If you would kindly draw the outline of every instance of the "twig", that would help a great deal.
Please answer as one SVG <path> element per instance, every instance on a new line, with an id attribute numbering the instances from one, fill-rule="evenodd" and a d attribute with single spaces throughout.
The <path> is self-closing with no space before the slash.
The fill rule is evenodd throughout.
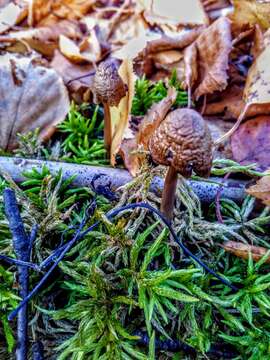
<path id="1" fill-rule="evenodd" d="M 18 261 L 29 262 L 30 259 L 31 245 L 36 234 L 35 228 L 29 238 L 26 233 L 20 213 L 18 204 L 16 198 L 15 193 L 12 189 L 6 188 L 3 194 L 5 211 L 9 224 L 13 239 L 13 247 Z M 27 303 L 25 303 L 18 312 L 17 329 L 17 337 L 16 360 L 27 360 L 27 344 L 28 340 L 27 333 L 28 322 Z M 29 278 L 28 267 L 18 265 L 18 279 L 20 290 L 20 296 L 23 300 L 27 297 L 28 293 Z"/>
<path id="2" fill-rule="evenodd" d="M 102 167 L 60 162 L 38 160 L 9 157 L 0 157 L 0 173 L 8 173 L 16 183 L 26 180 L 22 173 L 31 171 L 33 167 L 40 171 L 44 165 L 48 168 L 52 175 L 56 175 L 61 169 L 63 180 L 65 180 L 71 176 L 76 176 L 73 185 L 80 187 L 92 187 L 93 181 L 99 177 L 99 185 L 111 190 L 115 191 L 120 187 L 130 182 L 132 178 L 128 171 L 121 169 L 116 169 L 109 167 Z M 187 180 L 188 184 L 199 198 L 202 203 L 209 204 L 215 201 L 216 194 L 220 188 L 220 183 L 223 180 L 215 176 L 208 181 Z M 238 180 L 230 180 L 223 184 L 223 196 L 236 202 L 240 202 L 244 199 L 245 193 L 245 187 L 247 182 Z M 151 185 L 150 190 L 158 196 L 162 194 L 164 184 L 164 180 L 159 177 L 155 177 Z"/>

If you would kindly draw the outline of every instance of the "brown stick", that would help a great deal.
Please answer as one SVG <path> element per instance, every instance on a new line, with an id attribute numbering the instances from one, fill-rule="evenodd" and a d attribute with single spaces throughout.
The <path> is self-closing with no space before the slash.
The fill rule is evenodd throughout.
<path id="1" fill-rule="evenodd" d="M 178 175 L 177 177 L 177 172 L 174 167 L 170 166 L 167 172 L 165 180 L 163 192 L 162 194 L 161 211 L 167 219 L 171 220 L 173 215 L 174 206 L 177 183 L 177 181 Z"/>

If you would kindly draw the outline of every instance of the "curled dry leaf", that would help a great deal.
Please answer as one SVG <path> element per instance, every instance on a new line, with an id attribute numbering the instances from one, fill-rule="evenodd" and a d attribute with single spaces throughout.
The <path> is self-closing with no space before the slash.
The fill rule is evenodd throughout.
<path id="1" fill-rule="evenodd" d="M 225 250 L 226 251 L 238 257 L 244 259 L 249 259 L 249 255 L 250 253 L 253 259 L 253 260 L 257 262 L 262 259 L 263 256 L 266 255 L 269 250 L 263 247 L 254 246 L 241 243 L 233 241 L 228 241 L 222 246 Z M 270 263 L 270 255 L 268 259 L 267 257 L 266 263 Z"/>
<path id="2" fill-rule="evenodd" d="M 205 29 L 201 35 L 197 39 L 186 51 L 185 55 L 186 75 L 186 83 L 189 88 L 192 87 L 196 99 L 203 95 L 211 94 L 216 91 L 221 91 L 225 89 L 227 85 L 228 74 L 227 74 L 229 59 L 229 55 L 232 49 L 231 28 L 230 20 L 224 17 L 221 17 L 212 24 L 209 28 Z"/>
<path id="3" fill-rule="evenodd" d="M 269 28 L 270 24 L 270 5 L 269 1 L 247 0 L 233 0 L 234 10 L 233 15 L 232 13 L 231 18 L 234 24 L 234 27 L 240 28 L 248 24 L 253 25 L 258 24 L 264 30 Z"/>
<path id="4" fill-rule="evenodd" d="M 242 124 L 235 133 L 231 136 L 231 145 L 233 157 L 236 161 L 244 165 L 256 163 L 261 170 L 265 170 L 270 167 L 270 116 L 259 116 L 249 120 Z"/>
<path id="5" fill-rule="evenodd" d="M 144 16 L 147 22 L 151 25 L 157 25 L 165 30 L 167 25 L 171 30 L 174 26 L 176 30 L 179 25 L 208 25 L 208 18 L 204 10 L 200 0 L 190 0 L 187 2 L 182 1 L 182 5 L 176 6 L 174 0 L 144 0 L 140 2 L 143 4 L 145 10 L 144 12 Z"/>
<path id="6" fill-rule="evenodd" d="M 7 4 L 4 7 L 0 8 L 0 33 L 3 33 L 22 21 L 27 15 L 27 6 L 26 2 L 22 1 L 18 4 L 11 2 Z"/>
<path id="7" fill-rule="evenodd" d="M 0 147 L 5 150 L 14 148 L 17 144 L 16 133 L 24 133 L 40 127 L 40 137 L 43 139 L 49 138 L 53 132 L 56 125 L 64 119 L 69 109 L 69 100 L 67 92 L 62 80 L 59 76 L 53 69 L 49 69 L 36 63 L 34 59 L 21 57 L 19 58 L 8 54 L 0 57 L 0 75 L 1 79 L 0 86 Z"/>
<path id="8" fill-rule="evenodd" d="M 59 22 L 59 19 L 76 20 L 80 19 L 91 10 L 96 1 L 92 0 L 32 0 L 30 3 L 28 22 L 29 22 L 29 26 L 49 26 Z"/>
<path id="9" fill-rule="evenodd" d="M 83 35 L 81 31 L 80 27 L 78 23 L 63 20 L 49 27 L 42 27 L 38 28 L 19 31 L 14 31 L 0 37 L 0 43 L 6 43 L 8 48 L 9 44 L 14 44 L 17 42 L 25 44 L 30 48 L 48 57 L 53 57 L 54 52 L 58 47 L 59 36 L 62 35 L 74 40 L 80 40 Z"/>
<path id="10" fill-rule="evenodd" d="M 246 190 L 248 194 L 249 194 L 257 198 L 258 199 L 262 200 L 265 205 L 270 206 L 270 173 L 269 171 L 269 175 L 267 175 L 263 177 L 254 185 L 250 187 Z"/>
<path id="11" fill-rule="evenodd" d="M 166 97 L 158 103 L 152 105 L 148 112 L 145 116 L 139 127 L 139 130 L 137 136 L 137 140 L 138 144 L 143 145 L 144 149 L 147 150 L 150 137 L 151 137 L 160 124 L 164 119 L 176 99 L 177 93 L 174 88 L 170 88 Z"/>

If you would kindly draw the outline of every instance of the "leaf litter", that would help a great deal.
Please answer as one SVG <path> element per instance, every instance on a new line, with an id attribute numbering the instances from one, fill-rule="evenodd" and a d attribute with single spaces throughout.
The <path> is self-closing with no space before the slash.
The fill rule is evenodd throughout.
<path id="1" fill-rule="evenodd" d="M 41 227 L 32 250 L 32 260 L 40 264 L 57 248 L 68 242 L 74 228 L 81 223 L 90 201 L 94 200 L 97 207 L 92 220 L 101 220 L 102 224 L 97 231 L 77 244 L 60 264 L 59 278 L 34 299 L 38 309 L 31 309 L 33 334 L 28 335 L 47 344 L 46 353 L 51 359 L 58 344 L 58 359 L 130 359 L 194 358 L 228 358 L 243 357 L 249 359 L 269 357 L 270 329 L 264 319 L 269 317 L 270 300 L 268 275 L 269 267 L 269 148 L 270 111 L 269 100 L 269 5 L 267 1 L 243 0 L 191 0 L 187 3 L 159 0 L 148 1 L 116 0 L 94 1 L 90 0 L 10 1 L 0 1 L 0 146 L 4 154 L 82 164 L 120 166 L 128 170 L 134 179 L 113 194 L 108 180 L 105 187 L 106 171 L 87 188 L 71 187 L 72 179 L 63 179 L 61 173 L 54 175 L 47 169 L 25 173 L 25 182 L 17 186 L 6 173 L 0 184 L 1 190 L 8 185 L 16 189 L 27 231 L 37 221 Z M 192 109 L 200 113 L 206 120 L 215 143 L 212 175 L 226 178 L 219 186 L 216 201 L 205 208 L 182 178 L 176 191 L 172 226 L 188 247 L 211 267 L 239 289 L 233 293 L 194 266 L 190 260 L 186 259 L 153 216 L 142 209 L 119 217 L 113 225 L 105 216 L 107 210 L 142 201 L 160 208 L 160 196 L 149 191 L 152 179 L 165 175 L 166 169 L 152 162 L 149 142 L 168 114 L 179 107 Z M 115 69 L 125 88 L 120 101 L 107 109 L 103 100 L 96 101 L 95 75 L 100 65 L 109 60 L 115 63 Z M 7 292 L 0 286 L 0 306 L 7 312 L 15 308 L 18 301 L 12 280 L 13 268 L 0 264 L 0 273 L 8 287 Z M 4 358 L 15 345 L 15 328 L 0 313 L 0 355 Z M 239 203 L 221 195 L 229 183 L 228 176 L 240 184 L 248 184 L 244 201 Z M 10 235 L 2 209 L 0 215 L 0 255 L 13 256 Z M 66 333 L 63 338 L 55 339 L 54 330 Z M 109 152 L 102 137 L 109 132 Z M 31 285 L 35 284 L 37 275 L 31 274 Z M 165 157 L 170 160 L 171 151 L 168 147 Z M 118 93 L 111 83 L 110 94 Z M 192 171 L 194 164 L 189 162 L 187 172 Z M 58 296 L 68 300 L 59 304 Z M 212 177 L 207 182 L 216 183 L 217 179 Z M 203 181 L 195 177 L 191 181 Z"/>

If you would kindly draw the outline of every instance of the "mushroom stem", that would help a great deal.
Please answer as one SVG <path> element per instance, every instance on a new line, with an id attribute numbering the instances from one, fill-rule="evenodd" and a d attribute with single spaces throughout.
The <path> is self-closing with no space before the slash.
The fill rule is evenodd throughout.
<path id="1" fill-rule="evenodd" d="M 107 152 L 108 157 L 110 157 L 110 150 L 112 139 L 112 132 L 111 119 L 110 108 L 108 104 L 109 103 L 103 103 L 104 109 L 104 142 L 105 148 Z"/>
<path id="2" fill-rule="evenodd" d="M 162 194 L 161 211 L 168 220 L 171 220 L 173 215 L 174 206 L 177 183 L 178 178 L 176 169 L 174 167 L 170 166 L 167 172 L 165 180 L 163 192 Z"/>

